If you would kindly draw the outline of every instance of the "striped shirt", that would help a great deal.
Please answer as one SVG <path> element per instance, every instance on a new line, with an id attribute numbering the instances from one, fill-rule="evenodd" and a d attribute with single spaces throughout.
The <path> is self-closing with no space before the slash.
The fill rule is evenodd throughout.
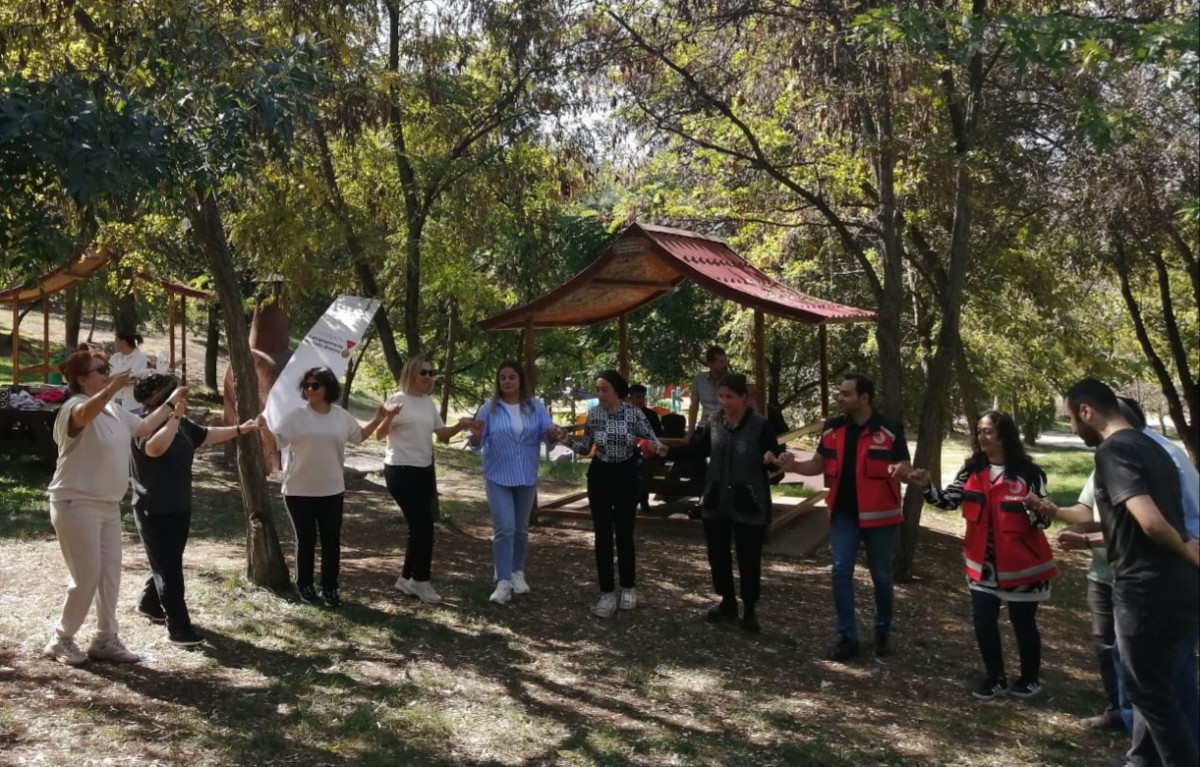
<path id="1" fill-rule="evenodd" d="M 577 453 L 585 454 L 596 445 L 596 459 L 604 463 L 618 463 L 628 460 L 640 454 L 637 446 L 638 440 L 643 438 L 657 444 L 657 438 L 640 408 L 624 401 L 617 408 L 611 410 L 598 406 L 589 410 L 584 428 L 584 434 L 581 440 L 572 442 L 570 446 Z"/>
<path id="2" fill-rule="evenodd" d="M 554 425 L 541 399 L 532 398 L 523 403 L 519 411 L 522 423 L 519 431 L 511 418 L 511 409 L 494 400 L 487 402 L 480 408 L 475 418 L 486 423 L 480 444 L 472 448 L 481 452 L 484 476 L 488 481 L 506 487 L 537 485 L 540 447 L 547 431 Z"/>

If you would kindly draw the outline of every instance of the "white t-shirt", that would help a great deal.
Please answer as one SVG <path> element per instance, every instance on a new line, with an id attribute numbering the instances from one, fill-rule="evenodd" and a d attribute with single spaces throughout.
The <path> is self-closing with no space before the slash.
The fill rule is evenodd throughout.
<path id="1" fill-rule="evenodd" d="M 53 429 L 53 437 L 59 448 L 55 472 L 48 489 L 51 501 L 86 500 L 119 503 L 129 487 L 132 455 L 131 448 L 133 436 L 142 425 L 142 419 L 109 401 L 99 415 L 90 422 L 74 437 L 69 436 L 70 415 L 74 408 L 86 402 L 88 397 L 78 394 L 69 398 L 59 410 Z"/>
<path id="2" fill-rule="evenodd" d="M 127 371 L 131 372 L 131 380 L 136 380 L 149 372 L 149 367 L 147 357 L 140 349 L 135 347 L 129 354 L 118 352 L 114 353 L 109 359 L 112 373 Z M 130 384 L 122 389 L 113 399 L 127 410 L 134 410 L 140 407 L 134 396 L 134 385 Z"/>
<path id="3" fill-rule="evenodd" d="M 524 429 L 524 419 L 522 415 L 520 403 L 514 404 L 510 404 L 503 402 L 499 403 L 507 410 L 509 417 L 512 432 L 515 439 L 519 439 Z"/>
<path id="4" fill-rule="evenodd" d="M 403 409 L 393 418 L 387 437 L 385 464 L 394 466 L 427 467 L 433 464 L 433 449 L 432 436 L 435 429 L 443 428 L 445 424 L 432 398 L 426 395 L 397 393 L 387 399 L 386 405 L 403 404 Z"/>
<path id="5" fill-rule="evenodd" d="M 288 412 L 273 432 L 279 446 L 288 448 L 290 453 L 282 485 L 282 493 L 286 496 L 321 497 L 337 495 L 345 491 L 344 472 L 345 447 L 347 443 L 358 444 L 362 439 L 362 430 L 355 418 L 340 406 L 332 405 L 329 413 L 318 413 L 307 405 Z"/>

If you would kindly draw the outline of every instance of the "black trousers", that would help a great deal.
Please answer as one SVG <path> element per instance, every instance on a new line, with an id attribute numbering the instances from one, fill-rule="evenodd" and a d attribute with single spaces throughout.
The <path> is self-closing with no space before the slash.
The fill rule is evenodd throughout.
<path id="1" fill-rule="evenodd" d="M 1175 680 L 1184 645 L 1195 636 L 1197 621 L 1196 602 L 1173 603 L 1167 600 L 1149 606 L 1144 596 L 1123 594 L 1118 584 L 1114 589 L 1113 601 L 1117 635 L 1127 694 L 1133 709 L 1132 745 L 1127 757 L 1133 767 L 1194 767 L 1200 763 L 1200 752 L 1180 706 Z"/>
<path id="2" fill-rule="evenodd" d="M 190 530 L 191 511 L 167 514 L 148 514 L 135 508 L 135 523 L 144 546 L 152 574 L 146 580 L 140 600 L 140 606 L 150 612 L 157 612 L 159 607 L 164 612 L 169 633 L 174 634 L 190 630 L 192 625 L 185 599 L 183 556 Z"/>
<path id="3" fill-rule="evenodd" d="M 741 597 L 746 608 L 751 609 L 756 605 L 760 594 L 762 551 L 764 543 L 766 526 L 738 523 L 730 519 L 706 520 L 703 525 L 714 590 L 725 601 L 735 601 L 735 591 L 731 543 L 736 547 L 737 565 L 741 583 Z"/>
<path id="4" fill-rule="evenodd" d="M 636 459 L 618 463 L 609 463 L 593 460 L 588 471 L 587 482 L 588 501 L 592 513 L 596 562 L 600 592 L 613 592 L 615 587 L 614 580 L 613 553 L 615 537 L 620 587 L 633 588 L 635 584 L 635 557 L 634 532 L 639 490 Z"/>
<path id="5" fill-rule="evenodd" d="M 998 622 L 1002 600 L 989 593 L 971 590 L 973 620 L 976 637 L 987 675 L 991 677 L 1001 677 L 1005 676 L 1003 652 Z M 1021 678 L 1027 681 L 1038 681 L 1040 672 L 1041 648 L 1040 634 L 1036 622 L 1037 601 L 1022 602 L 1008 601 L 1009 618 L 1016 636 L 1020 660 Z"/>
<path id="6" fill-rule="evenodd" d="M 1117 711 L 1119 706 L 1118 686 L 1113 658 L 1113 645 L 1116 640 L 1114 612 L 1112 598 L 1112 586 L 1094 581 L 1089 579 L 1087 583 L 1087 600 L 1092 616 L 1093 646 L 1100 673 L 1106 700 L 1106 710 Z"/>
<path id="7" fill-rule="evenodd" d="M 384 475 L 387 488 L 403 514 L 408 528 L 408 535 L 401 577 L 418 581 L 430 581 L 435 530 L 434 521 L 434 502 L 436 494 L 436 480 L 434 467 L 393 466 L 384 464 Z"/>
<path id="8" fill-rule="evenodd" d="M 297 587 L 314 586 L 314 561 L 316 544 L 319 537 L 321 544 L 321 586 L 323 590 L 335 590 L 339 588 L 340 561 L 340 536 L 343 519 L 344 503 L 344 493 L 331 496 L 314 497 L 308 496 L 284 496 L 284 502 L 294 526 L 296 537 L 296 547 Z"/>

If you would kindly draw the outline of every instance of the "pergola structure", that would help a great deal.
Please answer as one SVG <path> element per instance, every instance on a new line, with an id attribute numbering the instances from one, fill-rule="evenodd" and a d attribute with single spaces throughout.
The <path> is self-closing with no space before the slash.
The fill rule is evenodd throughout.
<path id="1" fill-rule="evenodd" d="M 113 254 L 106 247 L 89 249 L 72 258 L 69 264 L 44 274 L 31 286 L 14 288 L 0 292 L 0 305 L 7 304 L 12 306 L 13 328 L 12 367 L 14 384 L 18 383 L 21 373 L 42 374 L 44 381 L 48 381 L 49 375 L 53 370 L 50 363 L 49 342 L 49 303 L 43 299 L 83 281 L 110 262 Z M 188 298 L 211 299 L 208 293 L 162 279 L 144 272 L 137 272 L 134 276 L 139 280 L 153 284 L 166 292 L 168 297 L 169 345 L 170 367 L 174 368 L 178 360 L 182 378 L 186 382 L 186 302 Z M 24 370 L 20 368 L 19 347 L 20 307 L 38 301 L 42 301 L 43 336 L 43 364 Z M 177 321 L 180 327 L 180 357 L 176 358 L 175 330 Z"/>
<path id="2" fill-rule="evenodd" d="M 754 353 L 757 402 L 760 412 L 766 412 L 765 314 L 817 326 L 819 334 L 822 415 L 828 416 L 828 390 L 827 325 L 871 321 L 875 313 L 800 294 L 790 287 L 776 281 L 741 258 L 723 240 L 688 231 L 633 222 L 592 264 L 561 286 L 528 303 L 479 323 L 484 330 L 524 330 L 524 368 L 531 385 L 535 378 L 534 331 L 540 328 L 587 326 L 614 319 L 619 321 L 619 366 L 622 376 L 629 377 L 628 314 L 675 290 L 685 280 L 691 280 L 708 291 L 754 310 Z"/>

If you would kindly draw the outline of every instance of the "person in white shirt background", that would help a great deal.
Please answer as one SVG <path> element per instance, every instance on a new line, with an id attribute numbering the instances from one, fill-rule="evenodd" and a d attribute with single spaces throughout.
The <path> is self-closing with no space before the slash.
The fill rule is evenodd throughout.
<path id="1" fill-rule="evenodd" d="M 394 587 L 405 595 L 416 597 L 426 604 L 439 604 L 442 600 L 430 583 L 434 537 L 434 506 L 437 492 L 433 456 L 432 434 L 444 443 L 464 429 L 471 419 L 462 419 L 455 426 L 447 426 L 439 413 L 438 406 L 429 395 L 433 388 L 435 373 L 431 362 L 423 355 L 413 355 L 404 366 L 398 379 L 399 391 L 387 399 L 388 412 L 376 432 L 377 438 L 387 440 L 384 467 L 386 486 L 400 508 L 408 527 L 408 537 L 402 569 Z"/>
<path id="2" fill-rule="evenodd" d="M 114 374 L 125 372 L 129 373 L 129 383 L 116 394 L 114 401 L 128 411 L 137 413 L 142 410 L 134 395 L 134 385 L 137 380 L 150 372 L 148 359 L 139 347 L 143 339 L 139 334 L 124 330 L 119 330 L 114 335 L 114 346 L 116 351 L 108 360 Z"/>

